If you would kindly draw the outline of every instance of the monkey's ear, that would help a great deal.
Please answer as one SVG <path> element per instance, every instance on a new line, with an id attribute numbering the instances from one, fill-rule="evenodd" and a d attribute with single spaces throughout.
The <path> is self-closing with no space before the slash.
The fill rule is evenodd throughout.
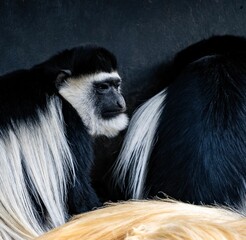
<path id="1" fill-rule="evenodd" d="M 57 76 L 56 79 L 56 85 L 57 87 L 61 85 L 64 80 L 72 75 L 71 71 L 66 69 L 65 70 L 61 70 Z"/>

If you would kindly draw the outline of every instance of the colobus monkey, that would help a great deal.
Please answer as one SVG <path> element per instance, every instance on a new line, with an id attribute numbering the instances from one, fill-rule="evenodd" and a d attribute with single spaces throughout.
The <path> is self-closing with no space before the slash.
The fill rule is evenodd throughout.
<path id="1" fill-rule="evenodd" d="M 32 236 L 37 236 L 45 231 L 63 224 L 70 215 L 90 210 L 100 204 L 98 199 L 91 185 L 90 172 L 93 159 L 92 138 L 96 136 L 104 135 L 108 137 L 114 137 L 127 126 L 128 120 L 125 114 L 126 107 L 124 99 L 121 93 L 121 79 L 117 71 L 117 64 L 115 56 L 106 49 L 89 45 L 64 51 L 44 62 L 28 70 L 21 70 L 4 75 L 0 79 L 1 84 L 0 93 L 0 239 L 28 239 Z"/>
<path id="2" fill-rule="evenodd" d="M 171 65 L 168 77 L 170 84 L 158 94 L 150 99 L 136 111 L 130 123 L 122 149 L 115 167 L 115 175 L 117 183 L 128 193 L 128 198 L 134 198 L 139 199 L 154 196 L 161 192 L 176 199 L 193 203 L 222 204 L 245 210 L 246 186 L 246 39 L 242 37 L 230 36 L 215 36 L 191 46 L 177 54 Z"/>

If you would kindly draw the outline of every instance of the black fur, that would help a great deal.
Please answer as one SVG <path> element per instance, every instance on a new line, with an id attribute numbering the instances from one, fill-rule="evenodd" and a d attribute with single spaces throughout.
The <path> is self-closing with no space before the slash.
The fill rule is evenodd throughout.
<path id="1" fill-rule="evenodd" d="M 90 174 L 93 158 L 92 140 L 87 131 L 79 116 L 72 106 L 58 93 L 57 84 L 61 84 L 62 79 L 57 80 L 60 73 L 64 72 L 70 74 L 74 77 L 85 74 L 101 72 L 110 72 L 116 70 L 117 66 L 116 58 L 110 52 L 103 48 L 88 45 L 63 51 L 46 61 L 27 70 L 21 70 L 10 73 L 0 77 L 0 128 L 2 132 L 10 128 L 11 122 L 22 121 L 26 122 L 28 120 L 36 123 L 37 115 L 37 110 L 46 111 L 47 103 L 47 99 L 55 95 L 61 98 L 64 118 L 64 127 L 66 132 L 67 140 L 71 148 L 75 162 L 76 172 L 76 184 L 68 183 L 68 191 L 67 203 L 69 214 L 71 215 L 87 211 L 100 205 L 100 203 L 94 190 L 91 186 L 91 179 Z M 45 215 L 45 210 L 43 208 L 41 199 L 33 201 L 38 212 Z"/>
<path id="2" fill-rule="evenodd" d="M 172 64 L 173 74 L 167 92 L 164 108 L 156 135 L 157 140 L 150 158 L 146 186 L 146 196 L 156 196 L 160 191 L 176 199 L 190 202 L 211 204 L 216 203 L 239 207 L 245 201 L 246 189 L 245 183 L 246 179 L 246 39 L 241 37 L 227 36 L 218 36 L 197 43 L 178 53 Z"/>
<path id="3" fill-rule="evenodd" d="M 82 123 L 80 118 L 77 114 L 73 107 L 64 99 L 63 106 L 63 111 L 64 119 L 66 126 L 66 135 L 70 144 L 70 147 L 74 157 L 75 157 L 76 175 L 75 183 L 72 185 L 70 185 L 70 190 L 68 193 L 68 211 L 70 215 L 76 214 L 90 210 L 101 205 L 96 194 L 94 190 L 91 186 L 91 169 L 93 162 L 94 157 L 93 150 L 93 141 L 91 137 Z"/>

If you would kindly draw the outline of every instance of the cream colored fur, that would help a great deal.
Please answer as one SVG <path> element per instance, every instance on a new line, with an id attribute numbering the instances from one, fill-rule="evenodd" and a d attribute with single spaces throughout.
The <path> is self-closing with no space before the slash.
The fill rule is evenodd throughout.
<path id="1" fill-rule="evenodd" d="M 105 208 L 99 209 L 85 214 L 79 215 L 71 221 L 64 225 L 45 234 L 36 240 L 129 240 L 246 240 L 246 221 L 245 217 L 230 210 L 216 207 L 200 206 L 185 203 L 170 201 L 156 201 L 135 201 L 116 204 L 111 204 Z"/>

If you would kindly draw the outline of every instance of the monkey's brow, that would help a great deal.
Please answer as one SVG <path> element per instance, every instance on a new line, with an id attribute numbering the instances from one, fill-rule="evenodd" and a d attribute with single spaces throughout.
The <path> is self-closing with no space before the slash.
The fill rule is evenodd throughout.
<path id="1" fill-rule="evenodd" d="M 100 81 L 95 81 L 96 85 L 98 82 L 98 84 L 103 83 L 116 84 L 120 84 L 121 83 L 121 79 L 119 78 L 110 78 Z"/>

